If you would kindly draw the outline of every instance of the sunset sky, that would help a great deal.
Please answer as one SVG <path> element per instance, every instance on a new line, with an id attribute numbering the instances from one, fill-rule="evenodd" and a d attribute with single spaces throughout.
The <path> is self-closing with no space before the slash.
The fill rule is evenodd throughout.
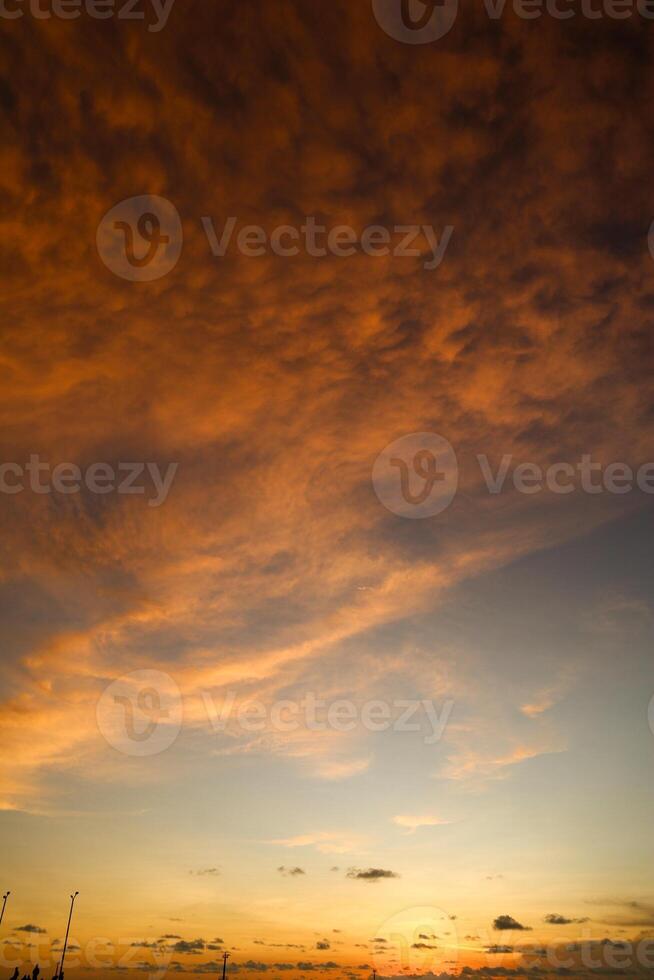
<path id="1" fill-rule="evenodd" d="M 496 19 L 464 0 L 448 34 L 423 45 L 392 37 L 372 0 L 176 0 L 157 31 L 153 4 L 140 3 L 146 19 L 40 16 L 0 17 L 1 199 L 0 494 L 0 893 L 11 891 L 1 931 L 0 977 L 40 965 L 51 980 L 75 890 L 79 890 L 67 974 L 101 980 L 119 969 L 219 974 L 225 950 L 234 975 L 368 980 L 371 975 L 541 976 L 557 968 L 543 951 L 566 948 L 575 978 L 620 969 L 601 957 L 589 966 L 587 950 L 650 949 L 622 975 L 643 976 L 654 969 L 654 658 L 653 654 L 654 322 L 653 163 L 654 23 L 640 18 L 521 19 L 510 6 Z M 143 492 L 37 492 L 24 467 L 35 457 L 47 468 L 141 465 Z M 388 228 L 392 247 L 412 225 L 419 255 L 317 252 L 299 229 Z M 140 213 L 137 198 L 161 219 L 166 242 L 150 266 L 126 263 L 127 233 Z M 399 494 L 404 458 L 413 496 L 423 488 L 417 462 L 446 444 L 426 516 Z M 515 466 L 569 466 L 567 492 L 519 484 Z M 306 698 L 343 707 L 350 724 L 311 722 Z M 604 474 L 612 463 L 632 468 L 634 489 L 607 490 Z M 277 254 L 268 244 L 279 227 L 298 230 L 297 255 Z M 263 254 L 249 255 L 236 238 L 247 225 L 262 228 Z M 236 228 L 223 256 L 215 251 L 229 217 Z M 505 458 L 504 482 L 495 494 L 488 487 Z M 579 475 L 585 456 L 595 492 Z"/>

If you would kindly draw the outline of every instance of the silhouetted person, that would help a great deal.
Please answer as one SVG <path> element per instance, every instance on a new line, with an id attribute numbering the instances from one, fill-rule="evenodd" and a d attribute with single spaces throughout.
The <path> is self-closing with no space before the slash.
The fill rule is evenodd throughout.
<path id="1" fill-rule="evenodd" d="M 16 967 L 10 979 L 11 980 L 19 980 L 19 971 L 18 967 Z"/>
<path id="2" fill-rule="evenodd" d="M 40 968 L 38 964 L 36 964 L 32 972 L 32 980 L 38 980 L 40 973 Z"/>

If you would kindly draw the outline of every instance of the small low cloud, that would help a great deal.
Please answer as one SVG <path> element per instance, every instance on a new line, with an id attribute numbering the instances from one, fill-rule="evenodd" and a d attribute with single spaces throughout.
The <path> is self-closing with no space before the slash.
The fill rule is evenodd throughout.
<path id="1" fill-rule="evenodd" d="M 301 961 L 297 963 L 296 968 L 301 971 L 309 972 L 317 970 L 325 970 L 340 969 L 339 965 L 333 961 L 329 961 L 322 963 L 314 963 L 310 961 Z"/>
<path id="2" fill-rule="evenodd" d="M 513 930 L 520 931 L 531 931 L 531 927 L 525 926 L 509 915 L 504 914 L 497 917 L 493 923 L 493 928 L 500 931 L 509 931 Z"/>
<path id="3" fill-rule="evenodd" d="M 21 927 L 17 927 L 14 931 L 23 933 L 43 935 L 47 934 L 47 930 L 36 925 L 32 924 L 27 924 Z"/>
<path id="4" fill-rule="evenodd" d="M 306 873 L 302 868 L 297 866 L 288 868 L 284 866 L 279 866 L 277 869 L 278 872 L 284 876 L 288 876 L 295 877 L 305 875 Z"/>
<path id="5" fill-rule="evenodd" d="M 324 939 L 316 943 L 316 949 L 321 950 L 327 950 L 331 948 L 331 946 L 328 940 Z"/>
<path id="6" fill-rule="evenodd" d="M 347 873 L 346 877 L 351 879 L 371 882 L 375 882 L 384 879 L 395 879 L 401 876 L 393 871 L 377 868 L 372 868 L 364 869 L 350 868 Z"/>
<path id="7" fill-rule="evenodd" d="M 206 868 L 208 869 L 192 870 L 189 872 L 192 876 L 203 877 L 209 876 L 210 877 L 215 877 L 220 875 L 219 869 L 215 868 Z"/>
<path id="8" fill-rule="evenodd" d="M 185 954 L 197 954 L 205 950 L 206 944 L 204 939 L 197 939 L 191 941 L 181 940 L 175 943 L 175 944 L 172 948 L 174 952 Z"/>
<path id="9" fill-rule="evenodd" d="M 544 916 L 544 922 L 554 925 L 583 924 L 590 921 L 588 917 L 580 918 L 571 918 L 555 913 Z"/>
<path id="10" fill-rule="evenodd" d="M 493 945 L 486 948 L 486 953 L 491 954 L 509 954 L 514 952 L 514 948 L 512 946 L 500 945 Z"/>

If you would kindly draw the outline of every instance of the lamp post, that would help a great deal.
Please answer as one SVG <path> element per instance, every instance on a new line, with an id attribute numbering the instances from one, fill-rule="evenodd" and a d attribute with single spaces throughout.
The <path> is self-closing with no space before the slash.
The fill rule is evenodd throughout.
<path id="1" fill-rule="evenodd" d="M 61 979 L 63 975 L 65 957 L 67 949 L 70 928 L 75 900 L 79 893 L 77 891 L 71 896 L 71 903 L 67 927 L 65 939 L 61 959 L 57 976 Z"/>
<path id="2" fill-rule="evenodd" d="M 223 980 L 225 980 L 226 975 L 227 961 L 229 957 L 230 954 L 228 952 L 224 952 L 223 957 L 223 969 L 222 976 Z"/>
<path id="3" fill-rule="evenodd" d="M 0 926 L 3 920 L 6 907 L 8 899 L 11 893 L 9 891 L 2 896 L 3 900 L 2 910 L 0 913 Z"/>

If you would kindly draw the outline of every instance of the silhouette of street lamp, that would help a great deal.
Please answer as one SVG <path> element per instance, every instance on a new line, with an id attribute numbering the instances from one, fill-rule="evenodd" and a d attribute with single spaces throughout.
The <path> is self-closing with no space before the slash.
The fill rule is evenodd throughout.
<path id="1" fill-rule="evenodd" d="M 58 976 L 59 980 L 63 977 L 64 964 L 67 948 L 70 928 L 75 900 L 79 893 L 77 890 L 73 895 L 70 896 L 71 900 L 71 904 L 68 921 L 65 939 L 61 959 L 57 976 Z"/>
<path id="2" fill-rule="evenodd" d="M 226 975 L 227 961 L 230 955 L 229 952 L 224 952 L 223 957 L 223 963 L 222 980 L 225 980 Z"/>
<path id="3" fill-rule="evenodd" d="M 1 926 L 4 916 L 5 910 L 7 903 L 9 897 L 11 893 L 9 891 L 3 895 L 3 901 L 2 910 L 0 913 L 0 924 Z"/>

